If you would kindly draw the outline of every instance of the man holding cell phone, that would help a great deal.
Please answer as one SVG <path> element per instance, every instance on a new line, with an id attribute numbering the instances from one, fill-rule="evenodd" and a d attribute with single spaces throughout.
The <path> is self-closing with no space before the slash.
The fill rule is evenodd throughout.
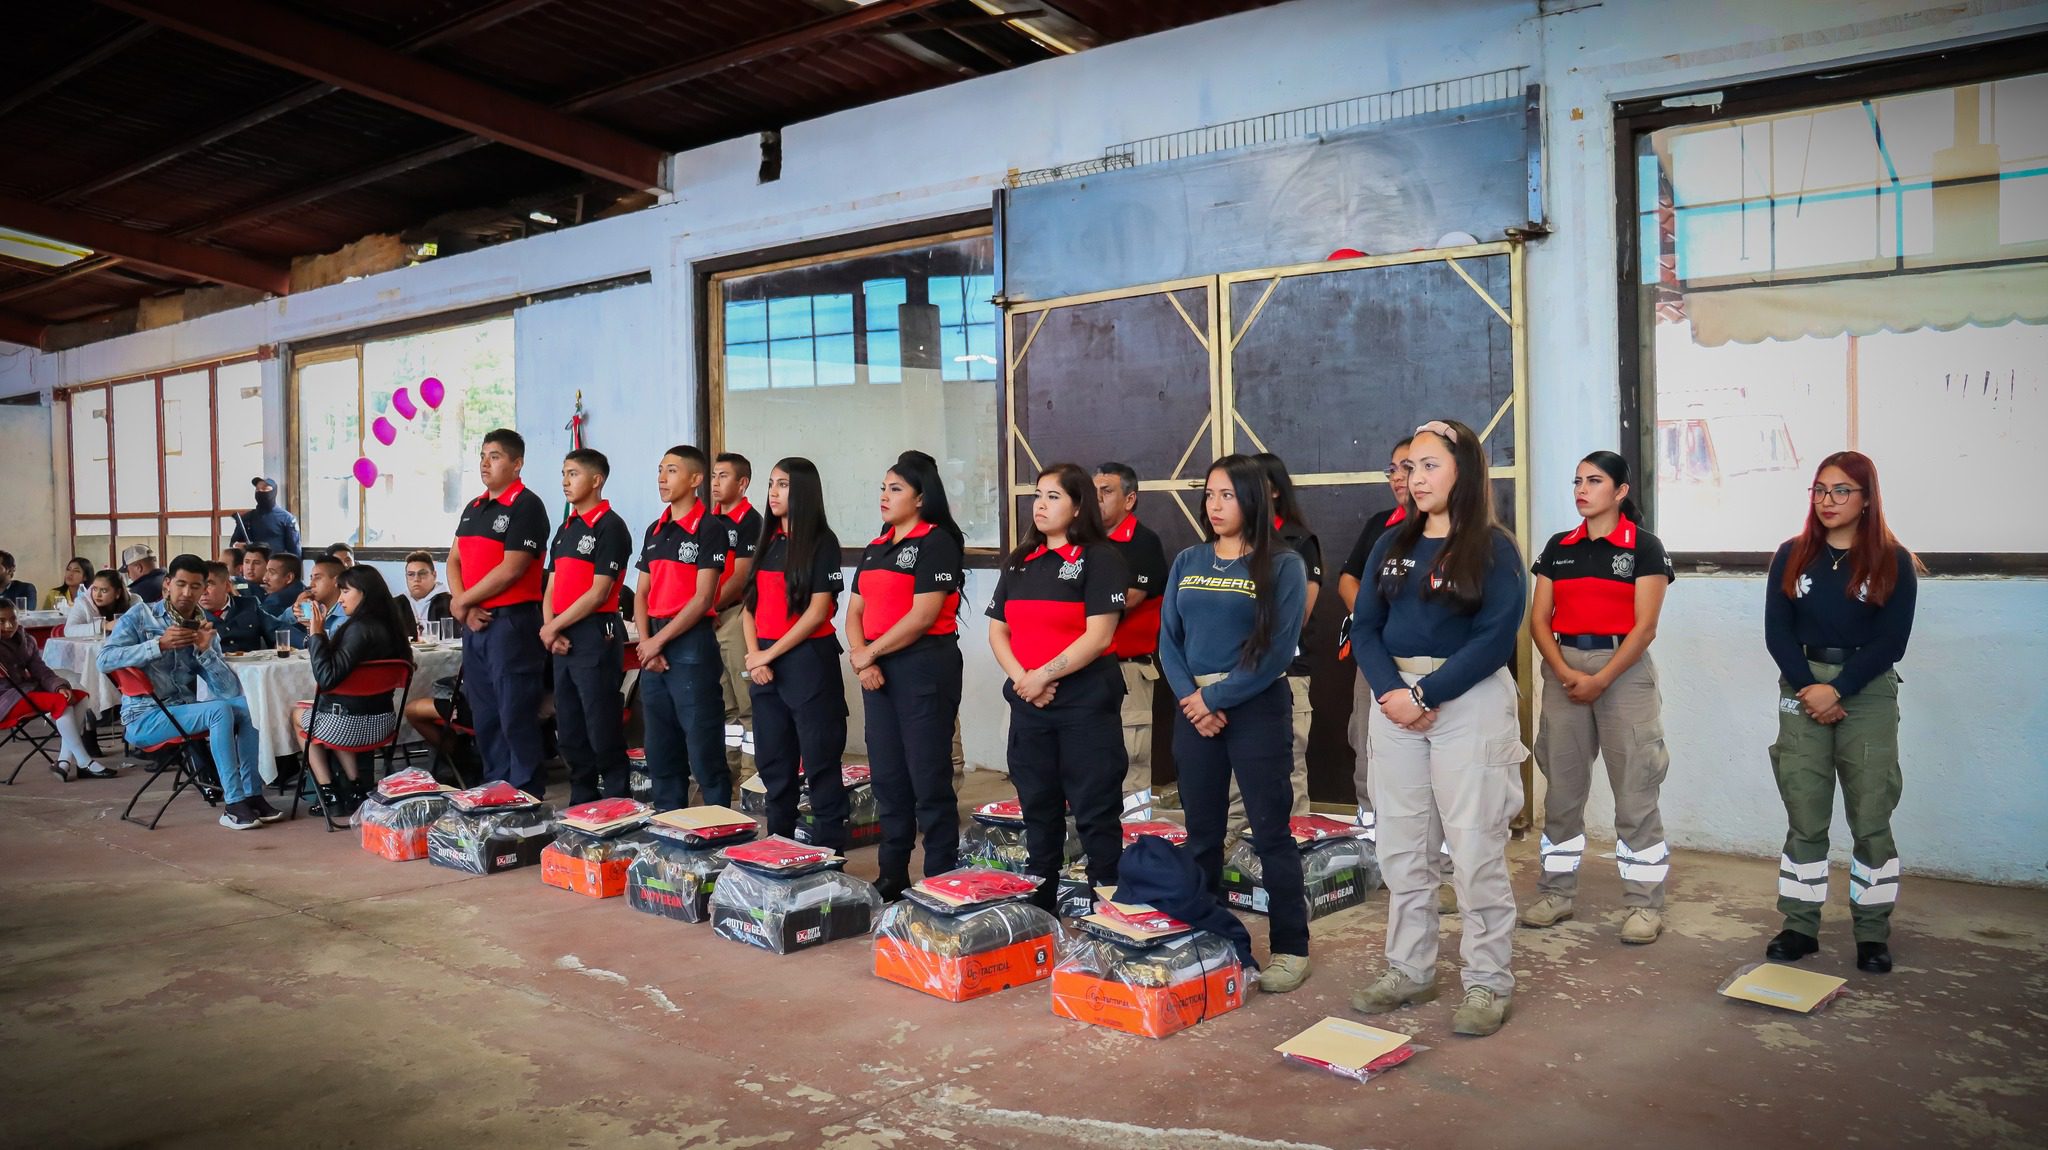
<path id="1" fill-rule="evenodd" d="M 178 736 L 166 712 L 187 732 L 202 729 L 208 733 L 207 749 L 217 765 L 225 801 L 220 825 L 240 831 L 284 817 L 262 796 L 258 766 L 260 744 L 239 679 L 224 658 L 216 630 L 201 604 L 209 573 L 204 559 L 185 553 L 171 560 L 161 601 L 135 605 L 119 618 L 97 657 L 101 672 L 137 667 L 145 672 L 161 708 L 148 696 L 127 696 L 122 703 L 122 718 L 130 743 L 147 746 Z M 203 679 L 213 698 L 199 702 L 197 686 Z"/>

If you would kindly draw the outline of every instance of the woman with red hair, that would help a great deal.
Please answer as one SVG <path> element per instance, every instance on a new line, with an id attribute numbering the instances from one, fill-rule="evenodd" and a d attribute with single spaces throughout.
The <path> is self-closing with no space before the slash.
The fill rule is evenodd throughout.
<path id="1" fill-rule="evenodd" d="M 1771 750 L 1773 769 L 1789 820 L 1779 882 L 1779 906 L 1786 926 L 1766 947 L 1768 959 L 1795 961 L 1815 952 L 1828 885 L 1829 832 L 1838 777 L 1852 839 L 1850 898 L 1858 969 L 1874 973 L 1890 972 L 1889 919 L 1898 895 L 1900 868 L 1889 822 L 1903 786 L 1897 752 L 1899 660 L 1904 655 L 1913 623 L 1920 565 L 1885 524 L 1876 468 L 1869 458 L 1853 450 L 1825 457 L 1816 473 L 1805 530 L 1778 548 L 1769 571 L 1765 620 L 1766 644 L 1781 672 L 1778 737 Z"/>

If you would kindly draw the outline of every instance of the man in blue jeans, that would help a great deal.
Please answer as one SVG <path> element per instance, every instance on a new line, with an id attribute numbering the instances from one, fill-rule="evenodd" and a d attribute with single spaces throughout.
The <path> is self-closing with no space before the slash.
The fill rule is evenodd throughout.
<path id="1" fill-rule="evenodd" d="M 263 798 L 258 767 L 260 745 L 239 680 L 224 658 L 214 623 L 201 606 L 208 575 L 207 562 L 194 554 L 175 556 L 166 574 L 161 601 L 136 604 L 118 620 L 99 654 L 98 665 L 103 674 L 128 667 L 144 670 L 162 707 L 146 696 L 127 696 L 122 705 L 128 742 L 144 747 L 177 738 L 181 726 L 187 734 L 207 733 L 206 749 L 216 763 L 226 803 L 219 822 L 232 830 L 247 830 L 284 816 Z M 214 698 L 199 702 L 197 688 L 202 680 Z M 164 715 L 167 708 L 177 727 Z"/>

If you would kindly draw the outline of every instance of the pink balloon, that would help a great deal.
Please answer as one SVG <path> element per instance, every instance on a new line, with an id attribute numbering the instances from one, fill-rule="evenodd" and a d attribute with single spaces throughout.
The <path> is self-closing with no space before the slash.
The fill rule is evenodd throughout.
<path id="1" fill-rule="evenodd" d="M 387 418 L 379 416 L 373 423 L 372 430 L 377 440 L 388 447 L 393 443 L 396 437 L 396 427 Z"/>
<path id="2" fill-rule="evenodd" d="M 443 383 L 436 377 L 429 376 L 423 379 L 419 385 L 420 397 L 427 407 L 438 410 L 445 397 L 446 393 Z"/>
<path id="3" fill-rule="evenodd" d="M 354 464 L 353 471 L 354 477 L 362 487 L 368 488 L 374 485 L 378 477 L 378 469 L 375 463 L 367 457 L 361 457 Z"/>
<path id="4" fill-rule="evenodd" d="M 418 409 L 412 399 L 408 389 L 402 388 L 393 393 L 391 405 L 408 421 L 414 419 L 418 413 Z"/>

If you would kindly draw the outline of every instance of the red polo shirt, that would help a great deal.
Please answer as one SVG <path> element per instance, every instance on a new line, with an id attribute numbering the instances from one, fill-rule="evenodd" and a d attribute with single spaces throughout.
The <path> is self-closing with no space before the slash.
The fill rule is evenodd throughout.
<path id="1" fill-rule="evenodd" d="M 548 518 L 544 503 L 517 480 L 495 499 L 487 493 L 471 501 L 461 514 L 456 533 L 456 550 L 461 562 L 464 587 L 475 587 L 503 561 L 508 552 L 526 552 L 538 558 L 544 554 L 548 532 Z M 481 605 L 488 609 L 541 601 L 544 586 L 546 565 L 536 561 L 509 587 Z"/>
<path id="2" fill-rule="evenodd" d="M 938 616 L 926 633 L 931 636 L 956 634 L 959 593 L 965 572 L 960 546 L 949 533 L 934 530 L 931 523 L 920 521 L 899 541 L 893 539 L 893 530 L 886 529 L 864 549 L 856 580 L 856 593 L 862 597 L 864 638 L 869 641 L 880 637 L 907 614 L 917 593 L 947 592 Z"/>
<path id="3" fill-rule="evenodd" d="M 1591 539 L 1587 523 L 1553 537 L 1532 566 L 1532 573 L 1552 579 L 1554 607 L 1550 627 L 1555 634 L 1620 636 L 1629 633 L 1635 626 L 1635 582 L 1642 577 L 1660 577 L 1675 581 L 1675 571 L 1660 541 L 1624 517 L 1619 517 L 1615 530 L 1602 539 Z"/>

